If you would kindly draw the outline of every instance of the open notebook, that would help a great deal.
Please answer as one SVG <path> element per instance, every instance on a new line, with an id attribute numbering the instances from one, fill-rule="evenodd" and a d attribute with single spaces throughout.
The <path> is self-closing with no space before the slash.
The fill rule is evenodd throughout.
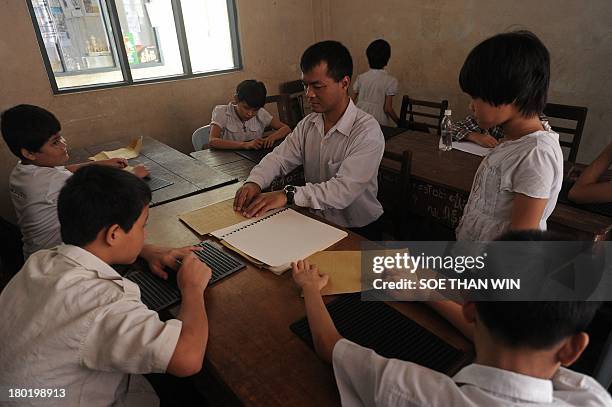
<path id="1" fill-rule="evenodd" d="M 304 215 L 289 208 L 282 208 L 267 212 L 264 216 L 250 219 L 210 233 L 227 246 L 241 254 L 261 264 L 275 273 L 280 274 L 289 269 L 291 262 L 306 258 L 315 253 L 326 249 L 347 236 L 346 232 Z"/>

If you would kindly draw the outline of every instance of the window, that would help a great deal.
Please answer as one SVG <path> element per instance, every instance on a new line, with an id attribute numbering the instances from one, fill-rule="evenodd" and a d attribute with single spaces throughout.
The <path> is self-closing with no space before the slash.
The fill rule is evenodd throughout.
<path id="1" fill-rule="evenodd" d="M 197 76 L 241 69 L 234 0 L 28 0 L 31 14 L 51 84 L 54 93 L 64 93 L 86 89 L 101 88 Z"/>

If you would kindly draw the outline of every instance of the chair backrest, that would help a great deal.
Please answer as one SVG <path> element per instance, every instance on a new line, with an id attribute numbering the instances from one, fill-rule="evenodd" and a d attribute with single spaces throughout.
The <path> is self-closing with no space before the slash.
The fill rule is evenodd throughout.
<path id="1" fill-rule="evenodd" d="M 570 135 L 572 141 L 560 140 L 561 147 L 569 148 L 568 161 L 575 162 L 578 151 L 581 138 L 585 123 L 588 110 L 586 107 L 548 103 L 544 110 L 544 114 L 548 119 L 552 118 L 575 121 L 575 127 L 567 127 L 567 125 L 559 126 L 554 125 L 552 122 L 550 124 L 553 130 L 558 133 L 563 137 L 566 138 Z"/>
<path id="2" fill-rule="evenodd" d="M 412 152 L 406 149 L 401 155 L 390 151 L 385 151 L 383 157 L 384 166 L 381 162 L 378 174 L 378 182 L 379 186 L 378 197 L 385 211 L 383 216 L 387 217 L 385 224 L 391 223 L 395 240 L 408 240 L 406 233 L 407 221 L 411 184 L 411 174 Z"/>
<path id="3" fill-rule="evenodd" d="M 195 151 L 202 150 L 209 142 L 210 129 L 210 125 L 206 125 L 197 129 L 192 136 L 192 143 Z"/>
<path id="4" fill-rule="evenodd" d="M 429 129 L 435 129 L 437 134 L 440 135 L 441 129 L 441 123 L 444 116 L 444 112 L 448 109 L 448 100 L 443 100 L 440 102 L 435 102 L 413 99 L 407 95 L 403 95 L 398 127 L 401 127 L 413 130 L 430 133 Z M 416 121 L 415 116 L 423 117 L 426 121 Z M 430 112 L 423 111 L 421 108 L 425 108 L 430 110 Z M 419 110 L 415 110 L 415 106 L 419 107 Z M 432 109 L 434 113 L 431 113 Z"/>
<path id="5" fill-rule="evenodd" d="M 277 95 L 271 95 L 266 97 L 265 104 L 276 103 L 279 119 L 280 121 L 291 126 L 289 122 L 290 122 L 291 118 L 290 109 L 290 95 L 284 93 Z"/>
<path id="6" fill-rule="evenodd" d="M 305 93 L 303 83 L 301 80 L 291 81 L 280 84 L 279 89 L 280 93 L 288 94 L 290 99 L 289 106 L 289 122 L 285 122 L 293 129 L 297 123 L 310 112 L 310 110 L 305 102 Z"/>

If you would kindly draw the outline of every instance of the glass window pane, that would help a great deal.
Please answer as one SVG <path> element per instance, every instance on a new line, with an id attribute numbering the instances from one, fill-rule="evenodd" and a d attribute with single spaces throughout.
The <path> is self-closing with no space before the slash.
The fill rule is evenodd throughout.
<path id="1" fill-rule="evenodd" d="M 116 0 L 116 5 L 122 30 L 125 47 L 133 79 L 140 80 L 178 75 L 184 74 L 171 2 L 171 0 Z"/>
<path id="2" fill-rule="evenodd" d="M 119 82 L 123 81 L 123 76 L 116 57 L 117 53 L 110 38 L 110 27 L 108 22 L 106 9 L 96 0 L 32 0 L 32 4 L 47 54 L 59 89 Z"/>
<path id="3" fill-rule="evenodd" d="M 238 61 L 234 61 L 227 0 L 182 0 L 181 3 L 192 69 L 194 73 L 231 69 L 236 67 Z"/>

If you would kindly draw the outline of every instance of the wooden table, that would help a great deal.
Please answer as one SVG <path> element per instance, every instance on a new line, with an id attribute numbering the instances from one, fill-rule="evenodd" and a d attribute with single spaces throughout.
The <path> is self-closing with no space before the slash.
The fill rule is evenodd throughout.
<path id="1" fill-rule="evenodd" d="M 411 202 L 412 210 L 417 214 L 430 217 L 450 228 L 455 228 L 461 217 L 468 198 L 476 171 L 483 157 L 478 156 L 454 149 L 448 152 L 438 150 L 439 136 L 408 130 L 386 141 L 386 151 L 401 153 L 406 150 L 412 150 L 412 191 Z M 548 220 L 549 229 L 574 235 L 577 239 L 594 240 L 612 240 L 612 218 L 567 205 L 558 203 Z M 383 160 L 382 166 L 394 167 L 391 162 Z"/>
<path id="2" fill-rule="evenodd" d="M 312 350 L 290 331 L 289 325 L 305 315 L 303 301 L 288 272 L 280 277 L 249 265 L 246 269 L 232 275 L 207 289 L 206 300 L 210 329 L 210 334 L 206 355 L 206 373 L 194 377 L 195 383 L 206 383 L 204 392 L 217 398 L 212 405 L 228 405 L 232 400 L 220 390 L 227 388 L 244 404 L 260 406 L 336 406 L 340 404 L 331 366 L 320 361 Z M 152 208 L 149 213 L 146 242 L 173 247 L 197 243 L 202 239 L 178 220 L 177 215 L 232 197 L 239 185 L 234 184 Z M 392 305 L 455 347 L 471 353 L 471 344 L 443 319 L 423 304 L 415 303 L 402 303 Z M 359 250 L 362 238 L 350 232 L 348 237 L 329 248 L 337 250 Z M 221 383 L 211 384 L 212 377 L 218 379 Z"/>
<path id="3" fill-rule="evenodd" d="M 148 168 L 152 176 L 172 181 L 172 185 L 153 191 L 151 206 L 157 205 L 225 185 L 236 182 L 237 177 L 223 173 L 174 149 L 167 145 L 149 137 L 144 137 L 142 149 L 139 156 L 128 161 L 131 166 L 143 164 Z M 70 152 L 70 163 L 86 162 L 88 158 L 102 151 L 110 151 L 130 145 L 130 138 L 126 138 L 79 149 Z"/>

